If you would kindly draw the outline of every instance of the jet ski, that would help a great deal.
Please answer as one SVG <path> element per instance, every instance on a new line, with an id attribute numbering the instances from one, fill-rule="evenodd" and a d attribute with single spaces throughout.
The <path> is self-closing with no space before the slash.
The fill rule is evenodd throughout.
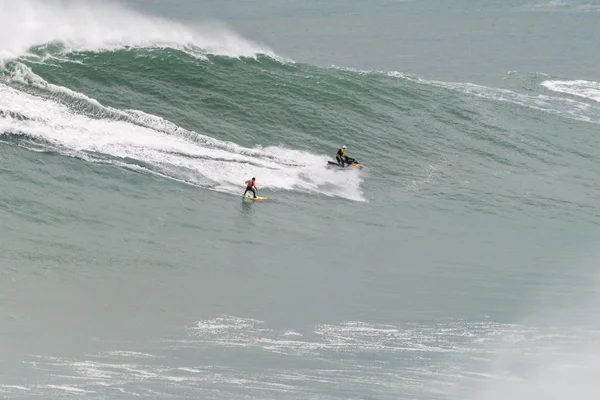
<path id="1" fill-rule="evenodd" d="M 344 163 L 344 167 L 343 167 L 336 161 L 328 161 L 327 167 L 329 168 L 348 169 L 362 169 L 363 165 L 361 164 L 353 158 L 348 157 L 347 161 Z"/>

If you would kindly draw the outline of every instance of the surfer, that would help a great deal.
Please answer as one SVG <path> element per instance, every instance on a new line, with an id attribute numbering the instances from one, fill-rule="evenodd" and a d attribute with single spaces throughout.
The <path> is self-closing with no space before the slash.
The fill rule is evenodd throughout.
<path id="1" fill-rule="evenodd" d="M 346 147 L 344 144 L 338 151 L 336 155 L 336 158 L 339 165 L 340 163 L 343 168 L 344 166 L 344 160 L 347 164 L 348 162 L 348 156 L 346 153 Z"/>
<path id="2" fill-rule="evenodd" d="M 256 188 L 255 181 L 255 177 L 252 177 L 252 179 L 245 181 L 246 185 L 247 185 L 244 193 L 243 196 L 245 196 L 248 191 L 251 191 L 253 194 L 255 199 L 257 197 L 256 194 L 257 186 Z"/>

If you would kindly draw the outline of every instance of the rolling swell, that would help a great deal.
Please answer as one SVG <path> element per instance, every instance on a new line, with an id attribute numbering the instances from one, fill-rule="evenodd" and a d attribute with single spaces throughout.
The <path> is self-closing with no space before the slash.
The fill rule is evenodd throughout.
<path id="1" fill-rule="evenodd" d="M 28 139 L 97 162 L 110 162 L 211 189 L 233 193 L 248 174 L 264 176 L 263 187 L 274 190 L 296 191 L 363 200 L 386 197 L 414 192 L 426 203 L 434 193 L 438 201 L 431 206 L 445 208 L 447 202 L 496 214 L 506 207 L 517 207 L 537 214 L 556 207 L 571 215 L 573 205 L 588 217 L 598 218 L 587 196 L 577 196 L 584 184 L 595 181 L 596 166 L 589 163 L 594 157 L 585 141 L 567 139 L 560 130 L 600 123 L 600 109 L 592 102 L 578 102 L 572 93 L 582 84 L 556 84 L 540 78 L 526 87 L 496 88 L 464 83 L 427 81 L 400 73 L 317 67 L 289 61 L 259 51 L 252 55 L 212 54 L 195 46 L 122 46 L 108 50 L 78 50 L 63 42 L 32 46 L 30 54 L 3 61 L 2 71 L 2 133 Z M 369 167 L 368 172 L 340 175 L 322 168 L 340 144 L 349 144 L 352 154 Z M 372 191 L 367 198 L 362 190 L 366 174 L 380 180 L 385 190 Z M 548 184 L 558 174 L 569 176 L 568 190 L 557 190 Z M 594 83 L 585 84 L 585 101 L 595 98 L 588 94 Z M 555 94 L 548 94 L 548 88 L 558 88 Z M 584 161 L 586 168 L 573 167 Z M 565 161 L 565 153 L 574 157 Z"/>

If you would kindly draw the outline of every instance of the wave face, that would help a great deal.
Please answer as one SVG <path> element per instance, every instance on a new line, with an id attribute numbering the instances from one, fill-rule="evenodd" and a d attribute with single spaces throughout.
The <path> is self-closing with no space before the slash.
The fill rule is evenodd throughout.
<path id="1" fill-rule="evenodd" d="M 432 184 L 453 186 L 444 199 L 492 204 L 496 213 L 504 204 L 521 203 L 524 192 L 509 179 L 503 179 L 501 193 L 488 186 L 486 174 L 553 178 L 563 166 L 562 155 L 572 154 L 585 162 L 594 157 L 582 140 L 569 140 L 557 130 L 563 122 L 600 123 L 599 82 L 508 74 L 508 88 L 493 88 L 470 83 L 429 81 L 397 72 L 320 68 L 287 60 L 215 23 L 192 27 L 170 20 L 138 14 L 113 4 L 29 0 L 21 2 L 0 1 L 3 18 L 0 30 L 0 130 L 5 138 L 18 138 L 18 144 L 47 149 L 99 163 L 111 163 L 219 191 L 234 192 L 249 175 L 259 175 L 264 189 L 294 191 L 367 201 L 363 186 L 366 173 L 340 173 L 322 168 L 341 144 L 348 144 L 352 155 L 371 166 L 369 173 L 388 179 L 403 193 Z M 536 185 L 542 191 L 535 196 L 547 205 L 568 205 L 595 217 L 590 202 L 569 196 L 570 189 L 558 191 Z M 586 173 L 572 176 L 574 185 L 594 178 Z M 390 195 L 377 190 L 370 198 Z"/>
<path id="2" fill-rule="evenodd" d="M 594 157 L 582 141 L 568 139 L 555 130 L 562 123 L 600 124 L 600 107 L 595 100 L 595 82 L 563 82 L 551 79 L 537 80 L 534 93 L 522 87 L 507 89 L 464 83 L 430 81 L 396 72 L 360 71 L 337 68 L 320 68 L 282 60 L 259 52 L 248 58 L 243 50 L 234 57 L 185 50 L 184 41 L 179 48 L 131 47 L 109 50 L 76 50 L 59 43 L 31 47 L 27 55 L 4 59 L 0 76 L 0 128 L 4 137 L 18 138 L 19 144 L 48 149 L 98 163 L 111 163 L 219 191 L 234 192 L 250 175 L 258 175 L 264 189 L 303 192 L 367 202 L 363 187 L 366 174 L 394 181 L 396 188 L 406 193 L 435 183 L 453 188 L 446 198 L 488 203 L 498 212 L 507 199 L 511 204 L 522 196 L 515 181 L 505 180 L 500 194 L 488 185 L 487 173 L 529 177 L 556 174 L 565 153 L 585 161 Z M 342 173 L 323 168 L 341 144 L 348 144 L 351 154 L 372 169 Z M 589 202 L 539 185 L 539 198 L 548 204 L 564 205 L 597 217 Z M 593 178 L 584 171 L 572 184 Z M 371 194 L 371 198 L 388 195 L 379 191 Z"/>

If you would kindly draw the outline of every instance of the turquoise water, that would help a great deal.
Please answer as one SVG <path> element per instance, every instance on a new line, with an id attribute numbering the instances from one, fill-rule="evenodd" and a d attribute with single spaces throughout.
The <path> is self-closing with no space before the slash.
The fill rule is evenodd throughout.
<path id="1" fill-rule="evenodd" d="M 589 398 L 596 390 L 600 333 L 596 316 L 600 165 L 597 160 L 600 89 L 594 40 L 598 38 L 600 4 L 579 2 L 483 3 L 477 5 L 379 1 L 368 7 L 358 2 L 245 4 L 131 2 L 126 5 L 29 1 L 0 3 L 0 167 L 2 236 L 0 258 L 0 341 L 5 352 L 0 363 L 0 391 L 6 398 L 125 398 L 420 399 Z M 337 171 L 324 167 L 343 143 L 365 169 Z M 253 175 L 266 202 L 251 202 L 241 197 L 245 181 Z"/>

